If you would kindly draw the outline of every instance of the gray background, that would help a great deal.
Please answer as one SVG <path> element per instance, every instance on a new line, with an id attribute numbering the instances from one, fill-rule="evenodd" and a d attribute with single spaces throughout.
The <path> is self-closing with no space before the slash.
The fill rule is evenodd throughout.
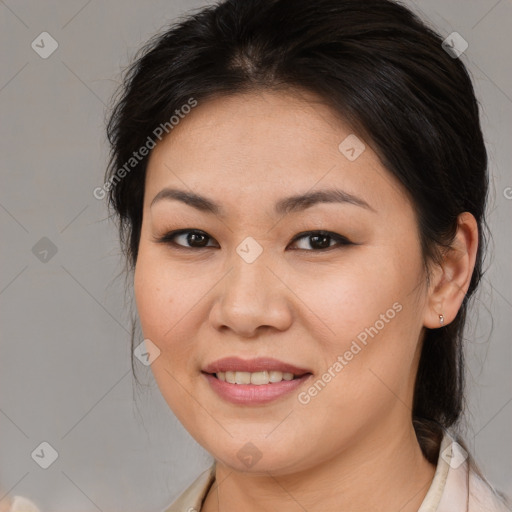
<path id="1" fill-rule="evenodd" d="M 7 492 L 32 498 L 44 511 L 157 511 L 167 506 L 210 462 L 209 456 L 189 437 L 164 402 L 148 369 L 140 365 L 138 374 L 147 386 L 136 389 L 131 375 L 129 345 L 129 299 L 125 299 L 123 278 L 114 279 L 122 268 L 115 227 L 108 219 L 104 202 L 94 199 L 92 189 L 102 185 L 107 153 L 104 132 L 105 107 L 119 81 L 121 71 L 142 43 L 172 19 L 208 1 L 50 1 L 0 0 L 2 64 L 0 69 L 1 151 L 0 221 L 2 237 L 0 280 L 1 333 L 0 384 L 0 498 Z M 511 159 L 512 83 L 511 0 L 406 1 L 445 36 L 457 30 L 470 44 L 462 58 L 469 68 L 483 109 L 482 120 L 490 158 L 491 190 L 489 220 L 493 235 L 489 266 L 469 322 L 467 352 L 469 389 L 466 440 L 487 477 L 499 488 L 512 495 L 512 382 L 510 333 L 512 329 L 511 242 L 510 224 L 512 201 L 505 196 L 512 183 Z M 45 30 L 60 44 L 52 55 L 44 60 L 30 47 L 33 40 Z M 45 440 L 58 451 L 58 459 L 44 471 L 30 455 Z M 32 250 L 43 236 L 49 239 L 58 251 L 44 263 Z"/>

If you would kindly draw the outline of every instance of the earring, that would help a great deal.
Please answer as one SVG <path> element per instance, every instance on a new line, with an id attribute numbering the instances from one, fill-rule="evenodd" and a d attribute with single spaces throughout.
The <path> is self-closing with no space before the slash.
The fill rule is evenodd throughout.
<path id="1" fill-rule="evenodd" d="M 444 325 L 444 317 L 441 313 L 439 316 L 439 321 L 441 326 Z"/>

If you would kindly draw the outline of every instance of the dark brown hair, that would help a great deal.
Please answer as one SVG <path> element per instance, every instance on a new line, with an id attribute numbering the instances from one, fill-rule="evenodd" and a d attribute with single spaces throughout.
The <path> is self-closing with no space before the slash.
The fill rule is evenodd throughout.
<path id="1" fill-rule="evenodd" d="M 450 246 L 456 233 L 458 216 L 465 211 L 474 215 L 479 227 L 479 247 L 469 289 L 454 321 L 439 329 L 426 329 L 415 387 L 412 419 L 424 454 L 432 463 L 436 463 L 442 430 L 454 425 L 460 417 L 464 404 L 463 331 L 468 303 L 482 276 L 482 258 L 485 250 L 484 219 L 488 186 L 487 156 L 480 125 L 478 104 L 469 75 L 462 61 L 443 50 L 441 37 L 404 6 L 389 0 L 227 0 L 204 8 L 179 20 L 145 45 L 126 72 L 108 124 L 111 157 L 106 176 L 109 204 L 118 216 L 120 236 L 125 251 L 128 270 L 133 270 L 137 257 L 141 226 L 147 155 L 117 180 L 116 174 L 163 124 L 193 97 L 200 105 L 209 99 L 256 90 L 307 90 L 319 96 L 377 153 L 383 164 L 405 187 L 415 207 L 427 278 L 432 264 L 439 263 L 443 248 Z"/>

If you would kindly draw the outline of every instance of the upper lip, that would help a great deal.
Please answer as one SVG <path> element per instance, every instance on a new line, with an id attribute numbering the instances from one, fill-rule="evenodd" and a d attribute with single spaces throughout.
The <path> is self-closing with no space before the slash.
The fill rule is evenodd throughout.
<path id="1" fill-rule="evenodd" d="M 301 368 L 285 362 L 270 358 L 261 357 L 247 360 L 237 357 L 227 357 L 215 361 L 205 366 L 202 371 L 206 373 L 214 373 L 230 371 L 240 371 L 253 373 L 263 371 L 280 371 L 284 373 L 292 373 L 297 376 L 312 372 L 307 369 Z"/>

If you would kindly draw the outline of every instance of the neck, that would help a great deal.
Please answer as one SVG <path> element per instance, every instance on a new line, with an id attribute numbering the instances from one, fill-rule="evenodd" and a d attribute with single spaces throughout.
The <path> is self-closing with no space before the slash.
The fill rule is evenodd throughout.
<path id="1" fill-rule="evenodd" d="M 269 473 L 263 476 L 234 471 L 223 463 L 217 462 L 215 480 L 201 508 L 202 512 L 227 512 L 243 510 L 247 512 L 264 512 L 278 510 L 309 510 L 364 511 L 373 510 L 381 512 L 395 511 L 408 512 L 417 512 L 431 484 L 436 469 L 424 458 L 412 425 L 402 431 L 381 428 L 352 446 L 306 471 L 275 477 Z"/>

